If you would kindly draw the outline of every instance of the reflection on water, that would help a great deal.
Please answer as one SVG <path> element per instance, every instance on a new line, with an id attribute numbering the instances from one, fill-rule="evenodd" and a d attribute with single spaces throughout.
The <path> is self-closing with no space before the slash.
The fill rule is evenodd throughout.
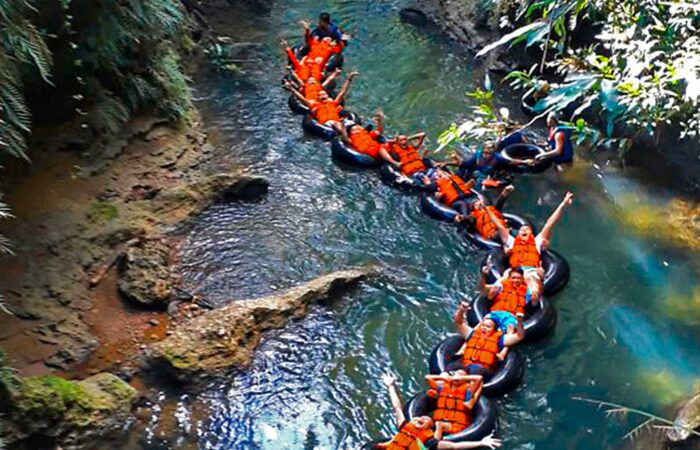
<path id="1" fill-rule="evenodd" d="M 386 278 L 328 306 L 314 308 L 308 318 L 266 338 L 251 369 L 211 385 L 197 399 L 173 395 L 145 432 L 135 438 L 143 448 L 272 449 L 305 449 L 356 448 L 369 437 L 391 433 L 392 425 L 387 397 L 377 378 L 386 367 L 400 375 L 405 396 L 422 388 L 429 350 L 451 330 L 450 315 L 463 295 L 471 293 L 481 252 L 469 246 L 451 226 L 430 220 L 419 211 L 417 197 L 399 193 L 383 185 L 373 173 L 346 171 L 331 163 L 328 145 L 302 134 L 299 117 L 286 110 L 284 93 L 279 87 L 281 53 L 277 49 L 277 39 L 297 37 L 296 20 L 315 15 L 320 7 L 314 1 L 275 2 L 270 15 L 230 17 L 232 34 L 252 43 L 243 75 L 225 78 L 206 76 L 198 83 L 199 104 L 218 131 L 229 158 L 271 178 L 270 196 L 257 204 L 213 206 L 198 220 L 184 247 L 183 266 L 189 288 L 220 304 L 277 291 L 326 272 L 372 261 L 388 269 Z M 674 311 L 672 304 L 698 301 L 697 270 L 687 264 L 690 257 L 628 233 L 614 217 L 613 186 L 622 194 L 629 190 L 623 177 L 580 167 L 563 177 L 553 174 L 520 179 L 508 208 L 542 223 L 567 189 L 576 189 L 576 203 L 556 230 L 553 245 L 571 262 L 572 280 L 555 301 L 560 316 L 556 332 L 549 340 L 527 347 L 528 367 L 523 386 L 499 401 L 499 433 L 508 449 L 618 449 L 626 427 L 609 422 L 591 406 L 571 401 L 572 396 L 600 398 L 667 413 L 668 397 L 688 394 L 699 372 L 698 328 Z M 452 56 L 448 47 L 398 21 L 398 2 L 334 1 L 326 4 L 356 36 L 347 52 L 348 66 L 362 71 L 347 105 L 364 115 L 382 105 L 389 130 L 437 132 L 464 113 L 463 93 L 472 88 L 469 64 Z"/>

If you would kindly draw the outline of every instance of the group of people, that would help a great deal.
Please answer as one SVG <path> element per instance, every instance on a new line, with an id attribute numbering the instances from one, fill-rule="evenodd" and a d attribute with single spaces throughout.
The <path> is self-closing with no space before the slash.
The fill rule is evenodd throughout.
<path id="1" fill-rule="evenodd" d="M 467 160 L 458 157 L 439 162 L 426 158 L 425 133 L 401 134 L 391 139 L 384 137 L 384 116 L 379 109 L 373 115 L 373 125 L 363 125 L 357 120 L 348 120 L 343 107 L 345 97 L 357 72 L 351 71 L 335 95 L 332 89 L 343 72 L 339 66 L 329 67 L 331 56 L 340 54 L 347 45 L 347 36 L 332 22 L 329 14 L 323 12 L 314 31 L 305 20 L 300 22 L 304 30 L 305 51 L 302 56 L 282 41 L 289 63 L 284 86 L 302 104 L 308 107 L 308 113 L 319 123 L 333 129 L 337 137 L 353 149 L 392 166 L 422 190 L 432 192 L 440 203 L 456 211 L 455 222 L 482 237 L 500 243 L 510 266 L 493 284 L 486 281 L 492 267 L 483 267 L 478 288 L 490 301 L 490 312 L 474 328 L 468 325 L 464 317 L 471 305 L 462 301 L 454 315 L 454 325 L 465 341 L 444 373 L 426 376 L 428 395 L 436 401 L 432 416 L 420 416 L 407 420 L 393 374 L 384 374 L 381 379 L 387 387 L 399 430 L 390 440 L 375 444 L 375 448 L 394 450 L 490 448 L 500 447 L 502 442 L 491 435 L 477 441 L 453 442 L 442 438 L 467 429 L 472 422 L 472 411 L 481 394 L 484 382 L 492 376 L 511 349 L 526 337 L 523 322 L 529 305 L 536 305 L 541 301 L 544 275 L 542 256 L 548 245 L 553 228 L 573 200 L 573 194 L 568 192 L 537 234 L 529 224 L 511 231 L 501 211 L 508 195 L 514 190 L 513 184 L 503 185 L 494 181 L 498 171 L 513 165 L 534 164 L 534 160 L 503 159 L 498 153 L 506 146 L 527 140 L 522 133 L 514 133 L 498 142 L 488 142 Z M 573 152 L 570 133 L 558 124 L 557 116 L 551 113 L 546 120 L 550 130 L 548 151 L 538 155 L 537 159 L 550 158 L 557 164 L 571 163 Z M 492 205 L 482 191 L 500 187 L 501 193 Z"/>

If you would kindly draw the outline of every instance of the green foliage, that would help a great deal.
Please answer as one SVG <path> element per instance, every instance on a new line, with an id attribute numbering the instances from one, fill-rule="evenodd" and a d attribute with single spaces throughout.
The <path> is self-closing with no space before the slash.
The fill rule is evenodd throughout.
<path id="1" fill-rule="evenodd" d="M 470 106 L 471 118 L 465 121 L 461 125 L 451 124 L 449 128 L 438 136 L 439 147 L 436 152 L 440 151 L 456 142 L 480 142 L 484 140 L 498 138 L 517 128 L 517 125 L 509 120 L 510 113 L 505 107 L 497 110 L 494 101 L 491 81 L 487 74 L 484 85 L 485 89 L 477 88 L 465 95 L 475 103 Z"/>
<path id="2" fill-rule="evenodd" d="M 27 71 L 33 69 L 39 72 L 42 78 L 48 82 L 51 65 L 51 55 L 45 41 L 45 35 L 27 18 L 35 13 L 31 0 L 3 0 L 0 4 L 0 150 L 7 152 L 14 156 L 26 158 L 26 146 L 25 137 L 31 126 L 30 113 L 26 105 L 23 93 L 24 84 L 23 80 Z"/>
<path id="3" fill-rule="evenodd" d="M 179 2 L 170 0 L 138 0 L 98 2 L 91 0 L 59 0 L 62 15 L 56 16 L 53 2 L 46 0 L 1 0 L 0 5 L 0 149 L 13 155 L 27 158 L 26 136 L 31 132 L 31 116 L 26 99 L 33 94 L 25 89 L 37 79 L 55 86 L 56 95 L 66 97 L 68 105 L 84 119 L 83 127 L 92 129 L 96 136 L 107 137 L 116 132 L 136 111 L 146 108 L 156 109 L 175 120 L 185 119 L 190 106 L 190 97 L 186 79 L 181 68 L 178 50 L 182 45 L 192 43 L 187 38 L 187 24 Z"/>
<path id="4" fill-rule="evenodd" d="M 642 0 L 623 0 L 616 2 L 597 0 L 544 0 L 531 3 L 523 15 L 529 22 L 481 50 L 478 55 L 482 55 L 501 45 L 525 42 L 527 46 L 538 44 L 543 52 L 541 73 L 547 59 L 547 49 L 553 49 L 551 61 L 546 64 L 564 77 L 564 82 L 550 90 L 535 106 L 535 111 L 562 110 L 571 105 L 577 106 L 572 116 L 574 119 L 592 105 L 597 105 L 603 113 L 602 127 L 605 135 L 598 140 L 606 145 L 616 142 L 623 149 L 629 146 L 628 135 L 643 131 L 653 135 L 658 132 L 661 124 L 680 124 L 681 137 L 697 138 L 700 131 L 700 6 L 697 2 Z M 593 45 L 580 48 L 571 45 L 570 36 L 583 18 L 600 23 L 601 31 Z M 532 69 L 529 73 L 513 72 L 506 77 L 518 88 L 532 90 L 534 84 L 541 82 Z M 621 125 L 623 138 L 613 139 L 617 125 Z"/>

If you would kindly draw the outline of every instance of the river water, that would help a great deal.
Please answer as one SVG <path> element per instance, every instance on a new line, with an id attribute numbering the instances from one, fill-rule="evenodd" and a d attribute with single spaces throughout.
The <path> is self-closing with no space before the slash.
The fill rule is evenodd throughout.
<path id="1" fill-rule="evenodd" d="M 370 437 L 390 433 L 393 427 L 387 396 L 377 377 L 387 368 L 399 375 L 405 397 L 422 388 L 430 349 L 452 330 L 450 317 L 461 297 L 472 292 L 482 252 L 468 245 L 450 224 L 437 223 L 421 213 L 417 196 L 405 195 L 382 184 L 375 173 L 343 170 L 331 161 L 329 145 L 302 133 L 300 117 L 289 112 L 280 82 L 283 61 L 278 39 L 298 40 L 298 19 L 314 17 L 320 10 L 317 1 L 274 2 L 271 13 L 261 15 L 238 10 L 226 18 L 235 41 L 247 43 L 241 75 L 204 75 L 196 82 L 198 103 L 229 159 L 271 179 L 270 193 L 264 201 L 252 204 L 229 204 L 212 207 L 197 221 L 184 246 L 183 265 L 187 286 L 217 303 L 276 292 L 330 271 L 366 263 L 380 264 L 387 275 L 332 304 L 314 307 L 308 317 L 266 337 L 251 369 L 210 386 L 199 397 L 169 392 L 170 406 L 130 443 L 142 448 L 267 449 L 355 449 Z M 593 406 L 571 399 L 576 396 L 609 400 L 667 415 L 700 377 L 700 315 L 685 307 L 699 301 L 697 255 L 671 249 L 651 238 L 640 237 L 620 225 L 616 217 L 622 199 L 664 202 L 662 193 L 649 194 L 642 185 L 612 170 L 580 163 L 572 172 L 520 178 L 506 209 L 526 216 L 541 224 L 568 188 L 576 191 L 575 203 L 555 231 L 552 245 L 570 261 L 572 276 L 569 286 L 554 299 L 560 315 L 555 333 L 547 340 L 521 349 L 528 359 L 523 386 L 499 400 L 498 434 L 507 449 L 618 449 L 626 446 L 621 437 L 639 421 L 613 422 Z M 348 108 L 367 117 L 376 106 L 383 107 L 390 132 L 427 130 L 434 147 L 437 133 L 465 114 L 465 93 L 480 82 L 467 59 L 458 58 L 441 39 L 399 22 L 400 1 L 328 1 L 326 5 L 355 36 L 346 52 L 346 66 L 362 72 L 347 101 Z M 164 420 L 176 423 L 165 434 L 157 428 Z M 646 448 L 639 441 L 626 448 Z"/>

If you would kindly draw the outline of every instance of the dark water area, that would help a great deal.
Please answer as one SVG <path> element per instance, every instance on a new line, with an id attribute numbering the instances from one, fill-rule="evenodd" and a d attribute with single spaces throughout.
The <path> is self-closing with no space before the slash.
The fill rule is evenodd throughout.
<path id="1" fill-rule="evenodd" d="M 145 432 L 137 428 L 127 448 L 280 449 L 355 449 L 371 437 L 390 433 L 394 426 L 380 375 L 387 368 L 399 375 L 405 398 L 423 388 L 430 349 L 453 330 L 450 316 L 463 296 L 473 293 L 481 251 L 469 245 L 453 226 L 436 222 L 421 213 L 417 196 L 403 194 L 382 184 L 375 173 L 346 170 L 331 162 L 329 145 L 302 132 L 301 117 L 289 112 L 280 82 L 283 61 L 278 39 L 296 40 L 300 33 L 297 20 L 314 17 L 321 8 L 330 10 L 355 37 L 346 53 L 346 68 L 357 68 L 361 73 L 348 98 L 347 107 L 367 117 L 379 105 L 385 110 L 389 132 L 428 131 L 433 149 L 439 132 L 466 114 L 465 93 L 479 83 L 468 61 L 458 58 L 441 39 L 399 22 L 400 1 L 326 1 L 275 2 L 269 14 L 232 13 L 230 35 L 237 41 L 250 43 L 243 74 L 230 76 L 201 75 L 196 84 L 198 105 L 228 152 L 225 157 L 271 179 L 270 193 L 264 201 L 251 204 L 229 204 L 212 207 L 195 223 L 181 255 L 187 287 L 220 304 L 279 291 L 329 271 L 367 263 L 379 264 L 387 276 L 329 305 L 315 307 L 307 318 L 267 336 L 250 370 L 210 386 L 197 398 L 169 394 L 171 407 L 156 416 Z M 522 349 L 528 360 L 523 386 L 498 401 L 499 421 L 497 432 L 507 449 L 604 449 L 647 448 L 642 442 L 625 445 L 621 437 L 638 422 L 612 422 L 593 406 L 571 399 L 576 396 L 610 400 L 668 415 L 700 378 L 700 313 L 689 314 L 676 306 L 700 303 L 697 254 L 670 249 L 652 238 L 641 238 L 623 227 L 615 217 L 621 199 L 630 195 L 661 202 L 664 198 L 614 171 L 581 163 L 569 173 L 519 178 L 506 210 L 525 215 L 541 225 L 568 188 L 576 191 L 575 203 L 555 230 L 552 246 L 568 259 L 573 277 L 566 289 L 554 298 L 560 319 L 552 337 Z M 167 415 L 175 424 L 165 434 L 157 428 Z"/>

